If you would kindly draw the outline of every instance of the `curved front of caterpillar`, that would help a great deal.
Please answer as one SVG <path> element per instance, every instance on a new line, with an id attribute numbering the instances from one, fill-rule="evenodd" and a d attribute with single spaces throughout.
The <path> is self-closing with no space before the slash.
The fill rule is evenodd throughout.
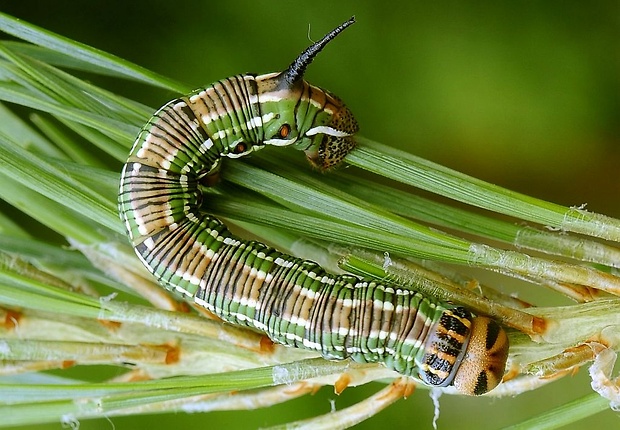
<path id="1" fill-rule="evenodd" d="M 190 95 L 173 100 L 158 110 L 140 132 L 122 172 L 119 199 L 120 214 L 138 256 L 147 268 L 166 289 L 177 292 L 228 321 L 264 332 L 275 342 L 318 351 L 328 359 L 351 358 L 360 362 L 381 362 L 390 368 L 434 386 L 454 385 L 464 394 L 481 394 L 493 388 L 503 376 L 507 347 L 506 334 L 491 320 L 472 316 L 466 309 L 435 302 L 416 292 L 364 281 L 349 275 L 337 276 L 327 273 L 315 263 L 289 256 L 258 242 L 242 240 L 233 236 L 219 220 L 200 211 L 201 193 L 198 185 L 202 177 L 217 170 L 223 158 L 237 158 L 269 145 L 294 147 L 304 150 L 311 163 L 324 170 L 339 163 L 354 147 L 353 135 L 358 127 L 350 112 L 339 99 L 300 78 L 316 52 L 345 27 L 341 26 L 307 50 L 284 72 L 265 75 L 239 75 L 223 80 Z"/>

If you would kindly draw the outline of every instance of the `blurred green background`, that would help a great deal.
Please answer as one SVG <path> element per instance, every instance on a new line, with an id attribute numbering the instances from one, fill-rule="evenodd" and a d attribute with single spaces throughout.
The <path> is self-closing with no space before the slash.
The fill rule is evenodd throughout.
<path id="1" fill-rule="evenodd" d="M 357 116 L 363 135 L 502 186 L 565 205 L 588 204 L 588 209 L 620 218 L 620 184 L 617 178 L 620 146 L 620 1 L 576 2 L 515 2 L 511 1 L 445 2 L 372 2 L 315 0 L 311 2 L 234 0 L 230 1 L 62 1 L 4 1 L 0 10 L 137 63 L 165 75 L 198 87 L 234 74 L 246 72 L 264 73 L 284 69 L 302 49 L 353 14 L 359 22 L 327 48 L 310 67 L 306 79 L 341 96 Z M 338 410 L 382 388 L 378 385 L 347 390 L 337 398 L 329 388 L 296 401 L 263 411 L 117 418 L 81 422 L 80 429 L 157 429 L 181 427 L 217 429 L 256 428 L 329 412 L 332 398 Z M 591 392 L 584 369 L 579 374 L 513 399 L 472 399 L 443 396 L 439 428 L 496 428 L 513 423 Z M 358 428 L 431 428 L 433 408 L 426 390 L 420 390 Z M 131 83 L 88 77 L 111 88 L 155 107 L 177 95 Z M 608 411 L 570 427 L 576 429 L 597 425 L 618 426 L 620 419 L 614 412 Z M 508 289 L 513 288 L 508 280 L 494 276 L 493 281 Z M 60 425 L 32 427 L 38 429 L 57 429 Z"/>

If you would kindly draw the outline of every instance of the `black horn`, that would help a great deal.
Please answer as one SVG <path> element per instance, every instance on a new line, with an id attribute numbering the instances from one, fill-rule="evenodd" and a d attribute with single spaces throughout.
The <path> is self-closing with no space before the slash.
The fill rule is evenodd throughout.
<path id="1" fill-rule="evenodd" d="M 290 85 L 294 84 L 302 79 L 306 69 L 313 60 L 316 55 L 332 40 L 345 29 L 356 22 L 354 16 L 338 26 L 327 34 L 319 41 L 310 46 L 299 55 L 288 67 L 283 76 L 286 83 Z"/>

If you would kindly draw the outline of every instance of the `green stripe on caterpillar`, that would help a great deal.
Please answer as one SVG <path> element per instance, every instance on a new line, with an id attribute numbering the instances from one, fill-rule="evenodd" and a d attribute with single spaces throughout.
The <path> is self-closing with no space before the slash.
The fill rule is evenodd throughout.
<path id="1" fill-rule="evenodd" d="M 137 255 L 162 286 L 178 293 L 229 322 L 264 332 L 276 343 L 318 351 L 327 359 L 352 359 L 359 362 L 378 362 L 405 375 L 417 378 L 432 387 L 454 385 L 459 392 L 471 395 L 482 394 L 494 388 L 502 379 L 508 350 L 507 335 L 497 323 L 487 317 L 475 317 L 465 308 L 439 302 L 413 291 L 345 275 L 338 276 L 328 273 L 315 263 L 284 254 L 259 242 L 243 240 L 232 235 L 218 219 L 200 211 L 201 193 L 198 185 L 204 177 L 216 172 L 224 158 L 239 158 L 268 145 L 291 146 L 304 151 L 311 164 L 323 170 L 336 166 L 354 147 L 358 126 L 350 111 L 338 97 L 303 80 L 305 69 L 327 44 L 355 21 L 351 18 L 308 48 L 283 72 L 260 75 L 245 74 L 224 79 L 186 96 L 171 101 L 158 110 L 139 133 L 122 172 L 119 199 L 120 214 Z"/>

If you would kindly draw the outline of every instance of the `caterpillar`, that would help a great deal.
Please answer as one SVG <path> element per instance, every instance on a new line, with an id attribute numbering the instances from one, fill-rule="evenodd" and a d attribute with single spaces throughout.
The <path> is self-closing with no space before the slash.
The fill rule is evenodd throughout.
<path id="1" fill-rule="evenodd" d="M 434 387 L 454 386 L 459 393 L 478 396 L 492 389 L 501 381 L 507 359 L 508 343 L 506 332 L 494 321 L 484 316 L 473 316 L 466 308 L 436 301 L 417 292 L 349 275 L 332 275 L 315 263 L 284 254 L 264 244 L 235 237 L 218 219 L 199 210 L 203 198 L 199 185 L 208 176 L 216 174 L 225 158 L 240 158 L 269 145 L 302 149 L 311 164 L 324 171 L 335 166 L 354 148 L 358 125 L 351 112 L 338 97 L 303 80 L 306 68 L 327 44 L 355 21 L 351 18 L 308 47 L 282 72 L 259 75 L 249 74 L 236 75 L 169 102 L 154 113 L 137 137 L 121 175 L 119 198 L 119 212 L 137 256 L 164 288 L 178 293 L 229 322 L 263 332 L 276 343 L 318 351 L 326 359 L 352 359 L 358 362 L 375 362 Z"/>

